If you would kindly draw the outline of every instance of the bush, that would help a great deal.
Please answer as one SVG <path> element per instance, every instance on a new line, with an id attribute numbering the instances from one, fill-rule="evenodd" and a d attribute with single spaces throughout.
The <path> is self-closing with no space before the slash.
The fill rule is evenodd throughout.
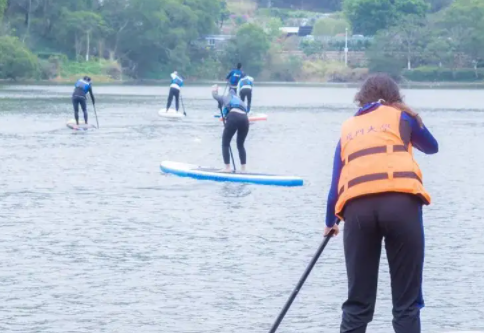
<path id="1" fill-rule="evenodd" d="M 422 82 L 432 82 L 436 81 L 447 82 L 471 82 L 480 81 L 484 80 L 484 69 L 478 69 L 476 70 L 472 68 L 462 69 L 454 69 L 435 67 L 420 67 L 410 70 L 405 70 L 402 72 L 402 76 L 411 81 Z"/>
<path id="2" fill-rule="evenodd" d="M 352 82 L 364 80 L 368 74 L 368 69 L 364 68 L 357 68 L 353 69 L 345 66 L 344 63 L 338 62 L 330 62 L 319 60 L 315 61 L 304 61 L 302 68 L 302 79 L 306 81 L 327 82 Z"/>
<path id="3" fill-rule="evenodd" d="M 22 44 L 18 38 L 9 36 L 0 37 L 0 79 L 11 79 L 15 80 L 19 78 L 35 78 L 38 74 L 38 59 L 33 53 Z"/>
<path id="4" fill-rule="evenodd" d="M 337 19 L 330 17 L 317 20 L 314 26 L 312 34 L 316 36 L 334 36 L 340 33 L 345 33 L 345 29 L 350 26 L 349 25 L 346 20 L 342 19 Z"/>
<path id="5" fill-rule="evenodd" d="M 274 62 L 271 68 L 270 75 L 270 80 L 282 81 L 291 82 L 296 81 L 297 77 L 301 71 L 302 65 L 302 61 L 299 57 L 291 56 L 286 59 L 282 58 Z"/>
<path id="6" fill-rule="evenodd" d="M 122 77 L 122 70 L 120 65 L 116 61 L 112 61 L 101 59 L 97 60 L 86 62 L 75 62 L 67 61 L 61 62 L 60 67 L 60 74 L 63 78 L 72 79 L 78 78 L 79 76 L 88 75 L 92 77 L 109 77 L 109 79 L 118 80 Z"/>

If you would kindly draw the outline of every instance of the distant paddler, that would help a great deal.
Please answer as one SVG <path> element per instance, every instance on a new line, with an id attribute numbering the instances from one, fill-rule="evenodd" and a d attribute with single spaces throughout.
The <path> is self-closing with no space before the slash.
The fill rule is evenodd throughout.
<path id="1" fill-rule="evenodd" d="M 244 144 L 249 131 L 249 119 L 247 115 L 248 111 L 244 103 L 237 95 L 234 89 L 229 89 L 229 93 L 223 97 L 218 94 L 218 85 L 214 85 L 212 88 L 212 96 L 217 101 L 219 106 L 222 110 L 222 115 L 225 120 L 225 125 L 222 137 L 222 151 L 225 168 L 224 172 L 231 172 L 230 163 L 230 142 L 237 131 L 237 149 L 238 149 L 242 172 L 246 172 L 246 152 Z"/>
<path id="2" fill-rule="evenodd" d="M 244 103 L 247 97 L 247 109 L 249 113 L 251 108 L 253 85 L 253 83 L 254 79 L 250 76 L 246 75 L 240 79 L 238 85 L 237 89 L 239 96 Z"/>
<path id="3" fill-rule="evenodd" d="M 170 109 L 173 99 L 174 96 L 175 98 L 175 102 L 176 110 L 178 113 L 179 107 L 180 91 L 182 86 L 184 85 L 184 81 L 182 77 L 178 75 L 178 71 L 174 71 L 170 76 L 171 76 L 170 88 L 169 93 L 166 109 L 166 113 Z"/>
<path id="4" fill-rule="evenodd" d="M 79 126 L 79 104 L 83 112 L 84 117 L 84 121 L 87 126 L 88 123 L 88 118 L 86 98 L 87 93 L 89 93 L 91 98 L 92 104 L 95 105 L 95 99 L 93 95 L 92 87 L 91 78 L 87 76 L 82 77 L 84 78 L 78 80 L 75 84 L 75 88 L 72 96 L 72 100 L 76 125 Z"/>
<path id="5" fill-rule="evenodd" d="M 226 76 L 227 83 L 230 87 L 232 89 L 237 93 L 237 90 L 238 84 L 241 78 L 245 76 L 245 74 L 242 70 L 242 64 L 238 62 L 236 69 L 234 69 Z"/>

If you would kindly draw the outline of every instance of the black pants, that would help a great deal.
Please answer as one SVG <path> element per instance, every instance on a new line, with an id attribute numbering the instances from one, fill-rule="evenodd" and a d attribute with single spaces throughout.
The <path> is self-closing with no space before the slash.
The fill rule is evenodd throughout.
<path id="1" fill-rule="evenodd" d="M 176 111 L 180 110 L 179 109 L 179 98 L 180 90 L 172 87 L 173 88 L 170 88 L 166 109 L 168 110 L 170 108 L 173 98 L 174 97 L 175 97 L 176 107 Z"/>
<path id="2" fill-rule="evenodd" d="M 351 200 L 345 205 L 344 214 L 344 249 L 348 281 L 348 300 L 342 305 L 343 315 L 340 333 L 365 333 L 367 324 L 372 321 L 375 305 L 377 290 L 378 272 L 383 237 L 385 241 L 385 247 L 389 263 L 393 305 L 393 328 L 396 333 L 420 333 L 420 309 L 424 306 L 421 289 L 424 254 L 424 237 L 422 219 L 422 202 L 417 196 L 400 193 L 385 193 L 376 195 L 366 196 Z"/>
<path id="3" fill-rule="evenodd" d="M 245 88 L 247 89 L 241 89 L 240 92 L 240 97 L 244 103 L 247 96 L 247 108 L 249 112 L 250 112 L 252 96 L 252 89 L 251 89 Z"/>
<path id="4" fill-rule="evenodd" d="M 245 114 L 234 112 L 229 112 L 226 118 L 225 125 L 222 138 L 222 150 L 224 162 L 226 164 L 230 164 L 230 156 L 229 152 L 230 144 L 232 138 L 237 131 L 237 147 L 239 154 L 241 164 L 244 165 L 246 164 L 246 153 L 244 145 L 245 140 L 247 136 L 249 129 L 249 120 L 247 115 Z"/>
<path id="5" fill-rule="evenodd" d="M 81 108 L 83 112 L 85 124 L 88 124 L 88 116 L 86 102 L 86 98 L 81 96 L 73 96 L 72 99 L 76 124 L 79 125 L 79 105 L 81 105 Z"/>

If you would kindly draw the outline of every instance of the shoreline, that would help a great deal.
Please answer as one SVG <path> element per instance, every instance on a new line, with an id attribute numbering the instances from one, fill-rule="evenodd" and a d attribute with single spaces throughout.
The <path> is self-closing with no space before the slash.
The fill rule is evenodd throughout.
<path id="1" fill-rule="evenodd" d="M 480 82 L 412 82 L 406 81 L 398 84 L 403 89 L 484 89 L 484 81 Z M 301 82 L 267 81 L 256 82 L 255 85 L 269 87 L 273 86 L 304 87 L 339 88 L 358 88 L 362 82 L 348 82 L 344 83 L 328 82 L 317 82 L 305 81 Z M 97 80 L 93 83 L 97 86 L 135 85 L 142 86 L 147 86 L 168 85 L 171 80 L 141 79 L 137 80 L 133 79 L 127 80 L 119 80 L 108 79 L 104 80 Z M 19 80 L 15 81 L 11 80 L 0 80 L 0 86 L 5 85 L 70 85 L 74 83 L 69 80 Z M 220 86 L 224 86 L 226 82 L 219 80 L 194 80 L 186 79 L 186 84 L 190 86 L 204 86 L 217 84 Z"/>

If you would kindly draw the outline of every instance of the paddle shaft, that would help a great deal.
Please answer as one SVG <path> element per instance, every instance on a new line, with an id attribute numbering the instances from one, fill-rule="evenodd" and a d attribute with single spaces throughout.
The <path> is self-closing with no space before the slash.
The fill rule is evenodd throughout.
<path id="1" fill-rule="evenodd" d="M 184 104 L 183 99 L 180 93 L 180 98 L 183 109 L 184 115 L 185 117 L 186 115 Z"/>
<path id="2" fill-rule="evenodd" d="M 326 236 L 309 264 L 299 281 L 279 315 L 273 325 L 269 332 L 270 333 L 275 333 L 280 324 L 284 318 L 286 314 L 305 282 L 319 258 L 327 244 L 334 234 L 334 230 L 331 230 L 329 234 Z M 336 223 L 339 224 L 339 220 L 337 220 Z"/>
<path id="3" fill-rule="evenodd" d="M 97 128 L 99 128 L 98 116 L 97 115 L 95 104 L 93 102 L 93 107 L 96 119 L 97 124 Z"/>

